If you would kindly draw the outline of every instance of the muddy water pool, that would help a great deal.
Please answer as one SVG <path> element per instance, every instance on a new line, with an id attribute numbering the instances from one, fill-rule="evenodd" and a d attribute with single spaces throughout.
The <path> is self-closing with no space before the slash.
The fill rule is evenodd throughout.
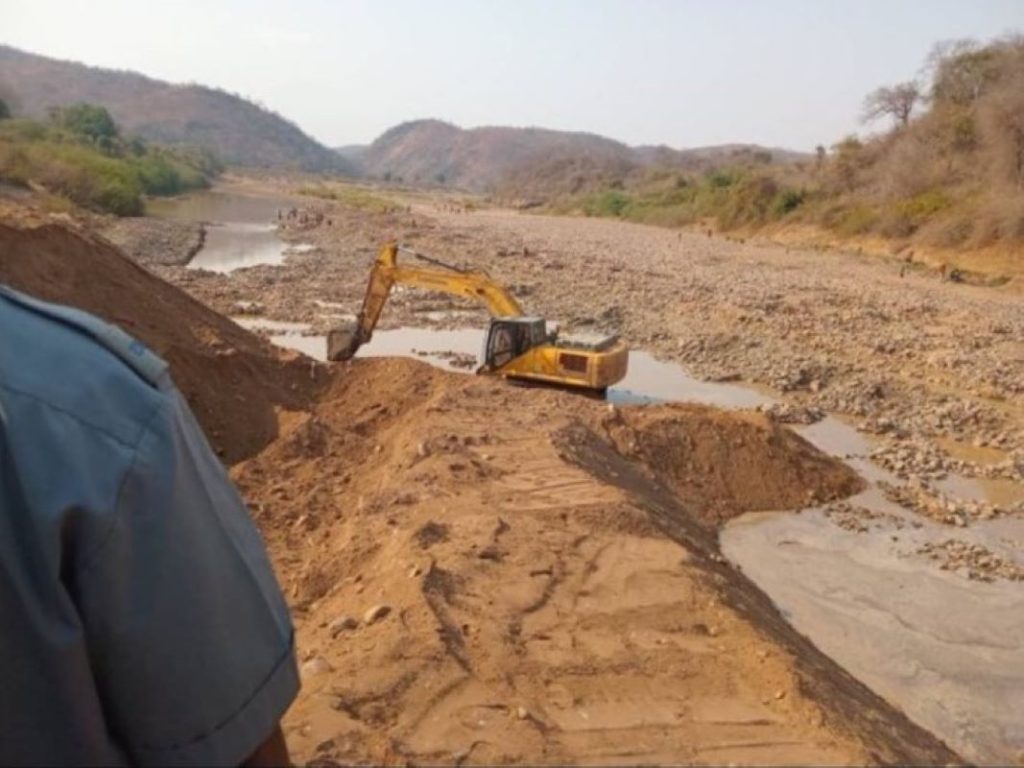
<path id="1" fill-rule="evenodd" d="M 301 252 L 314 247 L 306 244 L 290 245 L 279 238 L 276 227 L 278 211 L 291 207 L 293 203 L 285 199 L 218 191 L 211 191 L 172 199 L 154 200 L 148 204 L 149 213 L 158 217 L 206 223 L 206 236 L 203 247 L 187 265 L 191 268 L 227 273 L 240 268 L 269 264 L 282 264 L 288 251 Z"/>
<path id="2" fill-rule="evenodd" d="M 1024 521 L 1014 518 L 974 521 L 966 530 L 939 524 L 889 502 L 876 484 L 899 481 L 869 458 L 877 440 L 837 417 L 831 416 L 795 430 L 821 450 L 847 462 L 868 482 L 868 489 L 849 502 L 881 515 L 863 530 L 849 530 L 836 524 L 820 507 L 796 512 L 752 513 L 734 520 L 719 534 L 724 555 L 769 595 L 789 621 L 836 661 L 923 726 L 937 734 L 969 760 L 1002 763 L 1018 761 L 1024 749 L 1024 582 L 970 580 L 962 573 L 942 569 L 918 550 L 953 539 L 981 545 L 996 555 L 1024 566 Z M 622 405 L 676 401 L 699 402 L 729 408 L 752 408 L 773 402 L 771 395 L 739 384 L 706 382 L 691 377 L 678 365 L 657 360 L 644 351 L 632 351 L 628 376 L 608 392 L 608 401 Z M 444 330 L 403 328 L 377 331 L 358 356 L 410 356 L 452 370 L 449 352 L 478 356 L 484 336 L 482 329 Z M 998 503 L 1024 493 L 1021 483 L 984 481 L 951 475 L 939 484 L 943 490 L 963 498 L 979 498 Z M 303 335 L 306 326 L 245 319 L 246 326 L 265 328 L 274 342 L 324 359 L 325 337 Z"/>

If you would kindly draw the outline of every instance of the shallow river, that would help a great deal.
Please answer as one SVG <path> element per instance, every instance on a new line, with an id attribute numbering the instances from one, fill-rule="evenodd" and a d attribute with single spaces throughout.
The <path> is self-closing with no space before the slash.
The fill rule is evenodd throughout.
<path id="1" fill-rule="evenodd" d="M 301 250 L 303 246 L 289 246 L 277 236 L 276 225 L 278 212 L 294 204 L 286 199 L 241 194 L 232 192 L 211 191 L 170 199 L 155 199 L 148 204 L 149 213 L 159 217 L 207 223 L 206 238 L 203 247 L 189 263 L 188 267 L 226 273 L 241 268 L 267 264 L 271 265 L 283 263 L 287 250 Z"/>

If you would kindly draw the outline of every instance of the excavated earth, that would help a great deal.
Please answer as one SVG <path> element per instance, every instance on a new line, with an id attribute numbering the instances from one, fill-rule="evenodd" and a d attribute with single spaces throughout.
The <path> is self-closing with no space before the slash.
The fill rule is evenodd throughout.
<path id="1" fill-rule="evenodd" d="M 73 305 L 104 318 L 144 341 L 173 366 L 174 378 L 205 429 L 212 446 L 226 462 L 233 462 L 259 451 L 277 436 L 276 408 L 302 408 L 327 379 L 326 373 L 297 355 L 283 353 L 132 262 L 106 240 L 67 225 L 29 217 L 27 221 L 0 224 L 0 282 L 46 301 Z"/>
<path id="2" fill-rule="evenodd" d="M 0 226 L 0 280 L 47 299 L 70 303 L 119 323 L 167 358 L 213 444 L 229 465 L 265 538 L 296 622 L 304 688 L 284 723 L 296 760 L 320 764 L 385 763 L 959 763 L 957 755 L 841 669 L 789 626 L 763 593 L 719 554 L 717 526 L 744 511 L 790 508 L 844 498 L 862 487 L 857 475 L 763 415 L 680 405 L 617 408 L 562 392 L 517 388 L 498 381 L 449 373 L 406 359 L 361 360 L 328 366 L 274 348 L 124 258 L 109 242 L 63 224 L 29 220 Z"/>

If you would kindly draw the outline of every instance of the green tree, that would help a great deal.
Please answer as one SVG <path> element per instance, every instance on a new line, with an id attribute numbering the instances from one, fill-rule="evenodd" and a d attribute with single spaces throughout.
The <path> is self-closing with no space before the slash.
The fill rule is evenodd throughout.
<path id="1" fill-rule="evenodd" d="M 11 112 L 6 102 L 2 99 L 0 99 L 0 120 L 5 119 L 9 119 L 11 116 Z"/>
<path id="2" fill-rule="evenodd" d="M 57 124 L 73 133 L 86 138 L 99 145 L 109 145 L 119 134 L 116 124 L 110 114 L 104 107 L 85 103 L 80 103 L 56 110 L 54 117 Z"/>

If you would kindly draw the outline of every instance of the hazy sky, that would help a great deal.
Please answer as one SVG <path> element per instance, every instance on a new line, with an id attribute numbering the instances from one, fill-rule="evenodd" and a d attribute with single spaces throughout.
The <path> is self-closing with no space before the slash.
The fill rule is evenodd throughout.
<path id="1" fill-rule="evenodd" d="M 864 94 L 876 86 L 914 77 L 935 41 L 962 37 L 989 38 L 1024 27 L 1024 0 L 533 0 L 277 0 L 0 0 L 0 42 L 50 56 L 139 71 L 160 79 L 215 85 L 264 103 L 328 145 L 368 142 L 392 124 L 419 117 L 437 117 L 463 125 L 527 125 L 596 132 L 633 144 L 662 143 L 682 147 L 732 142 L 750 142 L 807 149 L 861 128 L 856 121 Z"/>

